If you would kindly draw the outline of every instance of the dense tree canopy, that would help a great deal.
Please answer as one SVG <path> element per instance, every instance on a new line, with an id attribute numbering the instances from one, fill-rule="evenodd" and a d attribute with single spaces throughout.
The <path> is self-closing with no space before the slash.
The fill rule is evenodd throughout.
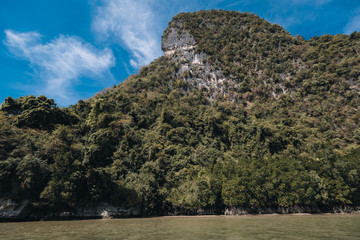
<path id="1" fill-rule="evenodd" d="M 64 109 L 57 107 L 54 101 L 43 96 L 29 96 L 16 99 L 7 98 L 0 108 L 0 198 L 31 199 L 35 205 L 55 209 L 70 209 L 77 205 L 105 201 L 116 205 L 140 206 L 144 214 L 163 214 L 167 212 L 194 213 L 200 209 L 213 209 L 221 211 L 226 207 L 271 208 L 302 206 L 324 209 L 344 205 L 360 206 L 360 99 L 359 95 L 360 73 L 360 38 L 357 32 L 350 35 L 325 35 L 307 40 L 292 36 L 279 26 L 271 24 L 254 15 L 223 11 L 202 11 L 177 15 L 168 26 L 177 26 L 191 33 L 197 43 L 196 51 L 208 54 L 211 66 L 222 71 L 227 78 L 237 82 L 238 88 L 230 90 L 224 95 L 210 101 L 208 90 L 187 88 L 190 72 L 180 78 L 176 73 L 181 66 L 169 56 L 160 57 L 121 84 L 105 90 L 92 98 Z"/>

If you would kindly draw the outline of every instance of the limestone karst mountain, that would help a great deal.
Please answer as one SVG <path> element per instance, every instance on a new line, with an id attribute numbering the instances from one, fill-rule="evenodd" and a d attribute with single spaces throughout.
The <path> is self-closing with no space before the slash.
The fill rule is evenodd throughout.
<path id="1" fill-rule="evenodd" d="M 117 216 L 131 208 L 139 209 L 142 215 L 222 213 L 226 213 L 267 212 L 335 211 L 339 208 L 353 210 L 360 204 L 360 114 L 359 110 L 360 102 L 360 33 L 327 35 L 306 40 L 299 36 L 293 36 L 278 25 L 270 23 L 253 14 L 213 10 L 179 14 L 170 22 L 162 38 L 163 55 L 123 82 L 71 107 L 61 109 L 45 97 L 29 96 L 17 99 L 7 98 L 0 109 L 0 198 L 16 201 L 26 200 L 39 216 L 66 212 L 70 217 L 92 206 L 96 210 L 96 206 Z"/>

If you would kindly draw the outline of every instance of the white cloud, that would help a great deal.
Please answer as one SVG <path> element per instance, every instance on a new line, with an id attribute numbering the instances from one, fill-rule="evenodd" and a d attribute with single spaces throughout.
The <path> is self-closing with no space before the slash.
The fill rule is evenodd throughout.
<path id="1" fill-rule="evenodd" d="M 344 31 L 346 34 L 350 34 L 355 31 L 360 31 L 360 14 L 353 16 L 349 22 L 346 26 L 344 30 Z M 360 12 L 359 10 L 358 12 Z"/>
<path id="2" fill-rule="evenodd" d="M 93 28 L 98 38 L 103 41 L 109 40 L 125 47 L 131 52 L 132 56 L 130 63 L 134 68 L 138 68 L 143 65 L 147 64 L 162 54 L 160 47 L 160 38 L 159 34 L 162 31 L 157 22 L 158 17 L 152 6 L 154 6 L 154 0 L 101 0 L 101 5 L 96 6 L 95 16 L 93 20 Z"/>
<path id="3" fill-rule="evenodd" d="M 80 83 L 80 78 L 85 77 L 102 80 L 106 77 L 112 77 L 109 70 L 115 63 L 112 51 L 108 49 L 100 50 L 95 49 L 89 44 L 85 43 L 80 39 L 76 37 L 61 35 L 47 43 L 43 44 L 41 41 L 41 35 L 35 32 L 29 32 L 19 33 L 9 30 L 5 30 L 6 38 L 4 43 L 14 55 L 20 58 L 28 60 L 33 68 L 40 73 L 40 83 L 35 83 L 28 87 L 33 91 L 35 90 L 38 94 L 44 94 L 55 99 L 61 104 L 72 104 L 76 96 L 71 96 L 74 94 L 72 90 L 73 86 Z"/>

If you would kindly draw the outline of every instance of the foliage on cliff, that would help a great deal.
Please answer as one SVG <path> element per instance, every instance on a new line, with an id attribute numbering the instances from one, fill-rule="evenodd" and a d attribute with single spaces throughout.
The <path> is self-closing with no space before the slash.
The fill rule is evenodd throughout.
<path id="1" fill-rule="evenodd" d="M 227 206 L 258 207 L 280 207 L 307 206 L 325 209 L 342 205 L 360 205 L 360 113 L 359 80 L 360 74 L 360 34 L 315 37 L 307 41 L 300 37 L 293 37 L 279 26 L 271 24 L 254 15 L 229 11 L 202 11 L 180 14 L 174 17 L 164 35 L 165 38 L 170 28 L 176 28 L 180 33 L 186 31 L 194 37 L 197 52 L 208 54 L 208 64 L 224 73 L 226 80 L 235 82 L 238 87 L 227 91 L 223 96 L 210 101 L 208 89 L 187 89 L 190 72 L 181 78 L 176 74 L 182 66 L 170 56 L 160 57 L 121 84 L 105 90 L 92 98 L 67 108 L 59 109 L 53 101 L 42 96 L 36 98 L 32 96 L 17 99 L 7 98 L 0 111 L 0 198 L 31 199 L 36 206 L 57 209 L 69 209 L 80 204 L 106 201 L 117 205 L 140 205 L 145 215 L 178 210 L 191 213 L 199 209 L 222 209 Z"/>

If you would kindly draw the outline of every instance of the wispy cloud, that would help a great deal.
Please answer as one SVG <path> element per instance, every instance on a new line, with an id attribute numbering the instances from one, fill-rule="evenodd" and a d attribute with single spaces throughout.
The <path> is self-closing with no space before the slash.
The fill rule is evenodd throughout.
<path id="1" fill-rule="evenodd" d="M 162 54 L 160 47 L 159 25 L 157 23 L 157 18 L 155 10 L 152 8 L 154 5 L 154 0 L 100 0 L 101 5 L 96 5 L 95 15 L 92 26 L 99 40 L 114 42 L 126 48 L 131 52 L 132 58 L 130 62 L 134 68 L 138 68 L 143 65 L 146 65 L 154 59 Z"/>
<path id="2" fill-rule="evenodd" d="M 80 96 L 73 96 L 74 92 L 72 90 L 75 84 L 81 84 L 80 78 L 86 77 L 101 81 L 106 78 L 111 78 L 111 74 L 109 70 L 115 63 L 112 51 L 108 49 L 100 50 L 96 49 L 89 44 L 76 37 L 61 35 L 47 43 L 42 43 L 40 34 L 35 32 L 26 32 L 20 33 L 9 30 L 5 30 L 6 38 L 4 43 L 13 54 L 18 57 L 29 61 L 31 65 L 39 74 L 40 82 L 35 82 L 31 86 L 27 86 L 32 93 L 34 90 L 39 94 L 44 94 L 55 99 L 61 104 L 67 105 L 73 103 L 74 99 Z"/>
<path id="3" fill-rule="evenodd" d="M 355 31 L 360 31 L 360 9 L 356 10 L 357 14 L 351 18 L 347 25 L 345 27 L 344 31 L 346 34 L 350 34 Z"/>

